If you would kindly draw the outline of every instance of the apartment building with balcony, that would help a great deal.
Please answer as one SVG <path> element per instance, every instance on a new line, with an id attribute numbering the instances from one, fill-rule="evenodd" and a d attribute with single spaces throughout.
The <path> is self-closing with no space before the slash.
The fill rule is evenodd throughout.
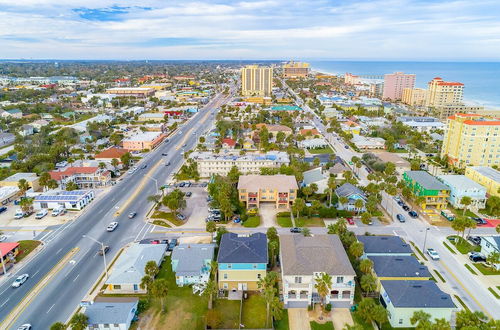
<path id="1" fill-rule="evenodd" d="M 322 300 L 315 287 L 316 279 L 325 273 L 332 277 L 332 285 L 326 297 L 326 303 L 330 303 L 333 307 L 346 308 L 351 306 L 353 302 L 355 289 L 355 272 L 337 235 L 316 235 L 309 237 L 301 235 L 280 235 L 280 255 L 282 282 L 282 291 L 285 308 L 304 308 Z"/>
<path id="2" fill-rule="evenodd" d="M 261 203 L 273 203 L 277 209 L 289 209 L 295 200 L 297 196 L 298 185 L 295 176 L 291 175 L 243 175 L 239 177 L 238 187 L 239 197 L 240 201 L 245 203 L 247 208 L 259 208 Z"/>
<path id="3" fill-rule="evenodd" d="M 58 184 L 60 189 L 66 189 L 66 187 L 69 182 L 73 182 L 77 185 L 79 189 L 91 188 L 95 188 L 107 186 L 111 184 L 111 172 L 105 169 L 101 169 L 98 167 L 67 167 L 67 168 L 59 170 L 48 172 L 52 179 L 56 180 Z"/>
<path id="4" fill-rule="evenodd" d="M 459 82 L 448 82 L 439 77 L 437 77 L 428 83 L 428 88 L 426 98 L 426 106 L 432 107 L 436 107 L 448 105 L 455 105 L 462 104 L 463 96 L 464 84 Z"/>
<path id="5" fill-rule="evenodd" d="M 189 157 L 196 162 L 198 171 L 201 177 L 206 178 L 216 175 L 226 176 L 235 165 L 242 174 L 256 174 L 260 173 L 261 168 L 278 168 L 282 165 L 288 165 L 290 161 L 288 154 L 285 152 L 271 152 L 259 154 L 248 154 L 244 155 L 234 154 L 218 154 L 211 152 L 192 152 Z"/>
<path id="6" fill-rule="evenodd" d="M 485 187 L 489 196 L 496 196 L 500 197 L 500 171 L 491 167 L 483 166 L 474 166 L 470 167 L 466 167 L 465 176 L 484 187 Z"/>
<path id="7" fill-rule="evenodd" d="M 441 182 L 435 177 L 425 171 L 408 171 L 403 174 L 403 178 L 407 186 L 411 189 L 413 194 L 418 198 L 423 197 L 420 207 L 425 211 L 427 209 L 431 209 L 440 210 L 446 208 L 448 200 L 450 196 L 450 188 Z"/>
<path id="8" fill-rule="evenodd" d="M 310 72 L 310 67 L 309 63 L 301 62 L 296 62 L 292 61 L 283 65 L 283 77 L 286 78 L 307 78 Z"/>

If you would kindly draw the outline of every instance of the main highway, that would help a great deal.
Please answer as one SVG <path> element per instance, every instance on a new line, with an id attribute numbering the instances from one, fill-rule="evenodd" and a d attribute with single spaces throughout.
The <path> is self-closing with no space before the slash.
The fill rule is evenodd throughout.
<path id="1" fill-rule="evenodd" d="M 229 101 L 234 91 L 233 86 L 229 95 L 218 94 L 195 115 L 177 129 L 169 138 L 148 154 L 137 164 L 137 170 L 133 173 L 124 174 L 124 178 L 114 186 L 97 196 L 96 200 L 90 204 L 76 220 L 62 226 L 44 238 L 45 243 L 41 251 L 31 260 L 10 276 L 12 281 L 4 281 L 0 286 L 0 329 L 15 329 L 21 324 L 30 323 L 34 329 L 47 329 L 56 321 L 66 322 L 92 287 L 101 277 L 104 271 L 103 257 L 96 254 L 101 245 L 84 235 L 88 236 L 111 247 L 105 258 L 110 262 L 122 247 L 131 242 L 146 237 L 153 227 L 145 222 L 144 218 L 153 205 L 146 198 L 158 192 L 156 188 L 166 181 L 183 162 L 183 151 L 191 149 L 197 144 L 198 138 L 209 130 L 213 124 L 217 108 Z M 11 284 L 14 278 L 25 273 L 31 276 L 20 288 L 12 288 Z M 107 232 L 106 227 L 111 221 L 116 221 L 120 224 L 114 232 Z M 138 212 L 134 219 L 127 218 L 130 212 Z"/>

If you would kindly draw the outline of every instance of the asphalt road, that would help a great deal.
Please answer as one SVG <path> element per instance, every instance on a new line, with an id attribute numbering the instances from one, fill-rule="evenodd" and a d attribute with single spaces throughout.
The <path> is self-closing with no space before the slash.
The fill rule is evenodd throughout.
<path id="1" fill-rule="evenodd" d="M 36 329 L 47 329 L 56 321 L 66 322 L 104 270 L 103 257 L 96 255 L 100 245 L 82 235 L 87 235 L 110 246 L 110 251 L 106 254 L 107 260 L 111 260 L 123 245 L 145 237 L 153 227 L 145 223 L 143 219 L 152 206 L 146 197 L 156 193 L 157 185 L 161 185 L 183 162 L 182 151 L 190 149 L 196 145 L 199 137 L 213 125 L 216 109 L 230 99 L 220 94 L 214 97 L 208 104 L 186 123 L 180 127 L 176 133 L 169 137 L 169 142 L 164 142 L 141 161 L 136 172 L 132 174 L 128 174 L 104 195 L 87 207 L 83 214 L 75 221 L 61 227 L 48 241 L 40 253 L 15 274 L 11 274 L 12 281 L 4 281 L 0 287 L 0 328 L 17 328 L 20 324 L 29 323 Z M 22 300 L 61 260 L 65 255 L 75 247 L 80 249 L 58 273 L 54 274 L 46 286 L 17 317 L 12 324 L 3 324 L 4 320 Z M 17 289 L 10 287 L 13 279 L 24 272 L 30 274 L 28 281 Z M 116 221 L 120 224 L 114 232 L 108 232 L 104 229 L 112 221 Z M 128 219 L 128 212 L 137 211 L 137 216 L 133 219 Z M 171 162 L 170 166 L 164 166 L 167 161 Z M 148 165 L 145 169 L 140 169 L 144 165 Z M 161 155 L 168 152 L 168 156 Z"/>

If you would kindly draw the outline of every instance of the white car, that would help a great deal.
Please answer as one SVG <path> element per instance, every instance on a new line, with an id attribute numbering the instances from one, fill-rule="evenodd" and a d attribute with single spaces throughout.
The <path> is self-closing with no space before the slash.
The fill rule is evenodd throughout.
<path id="1" fill-rule="evenodd" d="M 18 276 L 14 282 L 12 283 L 12 287 L 17 288 L 21 286 L 29 277 L 29 275 L 27 274 L 23 274 L 19 276 Z"/>
<path id="2" fill-rule="evenodd" d="M 48 210 L 46 209 L 42 209 L 36 213 L 35 218 L 36 219 L 41 219 L 47 215 L 48 214 Z"/>
<path id="3" fill-rule="evenodd" d="M 7 238 L 7 236 L 5 235 L 0 235 L 0 242 L 2 242 L 6 240 Z"/>
<path id="4" fill-rule="evenodd" d="M 31 330 L 32 328 L 31 324 L 24 324 L 20 326 L 16 329 L 19 330 Z"/>
<path id="5" fill-rule="evenodd" d="M 113 231 L 117 228 L 118 224 L 118 222 L 112 222 L 107 226 L 106 230 L 109 232 L 112 232 Z"/>
<path id="6" fill-rule="evenodd" d="M 430 257 L 433 260 L 439 260 L 440 258 L 439 254 L 433 249 L 432 248 L 428 248 L 426 252 Z"/>

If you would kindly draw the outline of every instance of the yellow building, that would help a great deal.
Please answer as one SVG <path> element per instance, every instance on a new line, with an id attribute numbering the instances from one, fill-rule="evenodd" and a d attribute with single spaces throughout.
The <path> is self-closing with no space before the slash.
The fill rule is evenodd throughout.
<path id="1" fill-rule="evenodd" d="M 283 65 L 283 74 L 284 78 L 305 78 L 309 75 L 310 71 L 310 67 L 309 63 L 301 62 L 296 62 L 292 61 Z"/>
<path id="2" fill-rule="evenodd" d="M 427 90 L 419 88 L 405 88 L 403 91 L 402 102 L 411 106 L 424 106 L 426 101 Z"/>
<path id="3" fill-rule="evenodd" d="M 491 196 L 496 196 L 500 197 L 500 171 L 494 169 L 490 167 L 482 166 L 475 166 L 471 167 L 467 167 L 464 175 L 479 184 L 483 186 L 487 189 L 487 193 Z"/>
<path id="4" fill-rule="evenodd" d="M 273 78 L 273 69 L 270 67 L 261 67 L 257 65 L 250 65 L 241 69 L 241 82 L 242 88 L 241 92 L 243 96 L 271 96 L 272 92 Z"/>
<path id="5" fill-rule="evenodd" d="M 485 117 L 477 114 L 457 114 L 448 118 L 447 126 L 442 146 L 441 153 L 442 156 L 446 155 L 450 163 L 458 167 L 473 166 L 487 166 L 500 165 L 500 118 Z"/>
<path id="6" fill-rule="evenodd" d="M 19 181 L 23 179 L 27 182 L 29 187 L 33 189 L 33 191 L 37 191 L 41 188 L 39 182 L 39 178 L 36 173 L 17 173 L 1 181 L 0 182 L 0 187 L 5 187 L 9 186 L 14 187 L 18 187 L 18 185 Z"/>
<path id="7" fill-rule="evenodd" d="M 454 104 L 456 105 L 448 105 L 438 106 L 434 107 L 436 112 L 436 116 L 441 119 L 445 120 L 449 117 L 457 114 L 458 113 L 476 114 L 487 115 L 494 115 L 493 111 L 485 110 L 483 106 L 477 105 Z M 496 113 L 498 114 L 498 110 Z"/>
<path id="8" fill-rule="evenodd" d="M 243 100 L 246 102 L 251 103 L 255 103 L 265 105 L 271 105 L 272 103 L 272 98 L 270 97 L 248 97 Z"/>
<path id="9" fill-rule="evenodd" d="M 428 83 L 428 87 L 426 99 L 426 106 L 435 107 L 447 105 L 455 105 L 462 104 L 463 96 L 464 84 L 457 82 L 446 82 L 441 78 L 437 77 Z"/>
<path id="10" fill-rule="evenodd" d="M 245 203 L 248 208 L 259 208 L 261 203 L 273 203 L 277 209 L 288 209 L 296 199 L 298 187 L 296 179 L 293 175 L 243 175 L 239 177 L 238 187 L 239 197 L 240 201 Z"/>

